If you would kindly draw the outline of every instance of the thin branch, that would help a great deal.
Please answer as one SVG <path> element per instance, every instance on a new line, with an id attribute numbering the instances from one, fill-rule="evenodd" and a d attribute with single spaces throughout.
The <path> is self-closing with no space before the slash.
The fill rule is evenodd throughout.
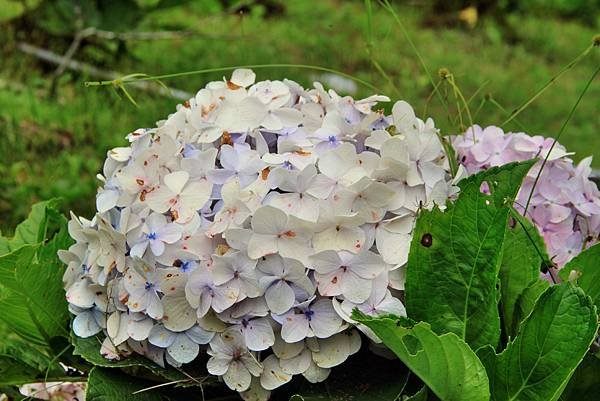
<path id="1" fill-rule="evenodd" d="M 593 73 L 587 82 L 575 103 L 572 107 L 567 117 L 563 123 L 558 133 L 548 151 L 546 156 L 543 160 L 539 170 L 536 176 L 531 190 L 528 196 L 523 215 L 525 216 L 527 212 L 529 206 L 535 189 L 536 188 L 542 173 L 549 159 L 550 155 L 565 129 L 575 112 L 578 106 L 589 88 L 597 75 L 600 71 L 600 66 L 599 66 Z"/>
<path id="2" fill-rule="evenodd" d="M 102 39 L 109 40 L 134 41 L 144 41 L 169 40 L 185 38 L 209 40 L 234 41 L 255 40 L 256 38 L 252 36 L 226 35 L 213 35 L 203 34 L 192 31 L 166 31 L 144 32 L 115 32 L 93 28 L 93 32 L 88 36 L 95 36 Z"/>
<path id="3" fill-rule="evenodd" d="M 196 75 L 218 72 L 232 71 L 241 68 L 255 69 L 272 68 L 295 68 L 304 69 L 327 72 L 347 78 L 361 84 L 370 89 L 374 90 L 379 93 L 383 92 L 374 85 L 360 78 L 344 72 L 330 68 L 316 65 L 302 64 L 276 63 L 272 64 L 261 64 L 241 65 L 222 67 L 210 68 L 199 70 L 189 71 L 177 73 L 149 76 L 138 78 L 130 78 L 124 77 L 117 79 L 97 81 L 91 81 L 85 82 L 85 86 L 113 86 L 117 82 L 123 85 L 127 84 L 138 83 L 144 81 L 152 81 Z"/>
<path id="4" fill-rule="evenodd" d="M 574 59 L 564 67 L 546 83 L 534 94 L 530 98 L 525 101 L 516 109 L 511 112 L 509 116 L 505 121 L 500 124 L 500 127 L 503 127 L 511 121 L 524 110 L 547 90 L 551 86 L 565 73 L 571 69 L 575 66 L 584 58 L 589 54 L 592 49 L 598 45 L 594 42 L 594 43 L 590 45 L 581 53 Z"/>
<path id="5" fill-rule="evenodd" d="M 66 68 L 74 71 L 81 72 L 95 78 L 105 80 L 115 80 L 124 75 L 115 71 L 109 71 L 103 70 L 89 64 L 75 60 L 67 60 L 66 63 Z M 64 57 L 46 49 L 40 48 L 23 42 L 17 43 L 17 48 L 24 53 L 35 57 L 51 64 L 59 65 L 65 61 Z M 178 89 L 168 87 L 166 88 L 159 86 L 151 85 L 147 82 L 131 82 L 137 88 L 149 92 L 151 92 L 181 100 L 186 100 L 192 97 L 192 94 L 186 92 Z"/>
<path id="6" fill-rule="evenodd" d="M 132 393 L 133 395 L 149 391 L 167 386 L 173 385 L 189 381 L 189 379 L 180 379 L 182 380 L 177 380 L 165 383 L 162 383 L 148 387 L 143 388 Z"/>

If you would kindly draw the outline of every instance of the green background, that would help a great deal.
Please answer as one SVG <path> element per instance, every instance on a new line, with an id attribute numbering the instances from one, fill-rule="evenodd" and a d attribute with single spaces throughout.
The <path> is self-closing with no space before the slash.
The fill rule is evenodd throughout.
<path id="1" fill-rule="evenodd" d="M 107 87 L 84 87 L 83 81 L 98 79 L 67 70 L 54 79 L 55 66 L 19 51 L 19 44 L 23 42 L 64 55 L 78 30 L 91 27 L 115 33 L 176 31 L 175 37 L 146 40 L 114 40 L 96 35 L 85 38 L 73 58 L 104 70 L 127 74 L 134 73 L 159 74 L 246 64 L 291 63 L 313 64 L 338 69 L 375 84 L 393 99 L 407 99 L 422 117 L 432 86 L 393 17 L 374 2 L 373 8 L 371 57 L 367 51 L 367 15 L 363 1 L 320 0 L 276 1 L 156 1 L 83 1 L 78 9 L 74 0 L 0 0 L 0 141 L 0 229 L 6 233 L 26 215 L 32 203 L 58 195 L 66 200 L 64 209 L 89 216 L 95 208 L 94 196 L 106 151 L 113 147 L 126 145 L 125 134 L 139 127 L 149 127 L 172 112 L 179 100 L 134 89 L 130 90 L 139 109 Z M 437 82 L 437 69 L 447 67 L 467 98 L 480 88 L 470 104 L 473 112 L 488 94 L 508 111 L 517 107 L 589 45 L 600 24 L 599 1 L 488 0 L 471 3 L 480 11 L 470 27 L 459 14 L 470 4 L 466 1 L 416 1 L 392 3 Z M 520 115 L 517 122 L 506 125 L 506 130 L 526 130 L 529 134 L 555 135 L 600 59 L 598 47 Z M 600 150 L 599 79 L 595 80 L 560 141 L 579 159 Z M 294 79 L 305 85 L 322 78 L 320 72 L 294 68 L 258 69 L 258 79 Z M 222 78 L 223 72 L 165 80 L 166 85 L 193 93 L 209 80 Z M 427 110 L 445 134 L 457 132 L 441 103 L 433 98 Z M 496 105 L 486 101 L 475 119 L 480 125 L 499 124 L 507 117 Z M 397 91 L 378 72 L 371 60 L 376 60 L 395 84 Z M 366 96 L 373 91 L 358 85 L 355 97 Z M 600 158 L 593 165 L 600 167 Z"/>

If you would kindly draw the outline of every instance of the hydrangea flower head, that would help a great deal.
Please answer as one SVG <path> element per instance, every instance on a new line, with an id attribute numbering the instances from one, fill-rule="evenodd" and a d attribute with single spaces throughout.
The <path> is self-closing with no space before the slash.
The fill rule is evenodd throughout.
<path id="1" fill-rule="evenodd" d="M 308 90 L 289 80 L 255 82 L 255 73 L 240 68 L 224 81 L 211 82 L 154 128 L 136 130 L 127 136 L 131 146 L 109 150 L 97 198 L 97 214 L 90 220 L 73 216 L 68 229 L 77 243 L 60 255 L 68 267 L 64 280 L 76 335 L 86 337 L 101 333 L 106 337 L 101 350 L 107 358 L 123 358 L 135 351 L 161 365 L 182 366 L 208 353 L 207 371 L 222 378 L 228 387 L 254 399 L 266 399 L 270 392 L 300 374 L 312 383 L 325 380 L 330 370 L 358 351 L 361 340 L 348 313 L 354 306 L 370 314 L 405 313 L 397 291 L 401 290 L 414 220 L 420 207 L 442 206 L 455 190 L 433 120 L 421 121 L 407 102 L 396 102 L 389 117 L 372 107 L 389 98 L 377 95 L 361 100 L 343 97 L 317 83 Z"/>
<path id="2" fill-rule="evenodd" d="M 499 127 L 491 126 L 484 128 L 476 125 L 468 129 L 464 134 L 454 137 L 453 142 L 459 162 L 472 174 L 493 166 L 536 158 L 540 159 L 529 172 L 518 194 L 515 204 L 516 209 L 523 213 L 531 193 L 531 199 L 526 215 L 538 229 L 545 241 L 549 255 L 559 269 L 580 252 L 599 240 L 600 224 L 600 192 L 594 182 L 590 180 L 592 157 L 584 158 L 577 166 L 569 156 L 573 153 L 568 153 L 564 147 L 558 143 L 553 146 L 554 139 L 540 136 L 531 136 L 524 133 L 504 133 Z M 547 162 L 534 188 L 535 180 L 542 166 L 542 160 L 547 157 Z"/>

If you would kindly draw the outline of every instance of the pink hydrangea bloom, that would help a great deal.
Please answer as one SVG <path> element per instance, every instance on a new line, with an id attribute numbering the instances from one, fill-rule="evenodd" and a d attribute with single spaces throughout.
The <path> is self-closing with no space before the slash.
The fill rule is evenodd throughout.
<path id="1" fill-rule="evenodd" d="M 599 240 L 600 224 L 600 192 L 595 184 L 590 179 L 592 157 L 585 158 L 576 166 L 564 147 L 558 143 L 552 148 L 553 139 L 540 136 L 530 136 L 524 133 L 504 133 L 499 127 L 491 126 L 485 128 L 475 125 L 462 134 L 453 138 L 453 144 L 456 150 L 459 163 L 463 165 L 469 174 L 511 162 L 539 158 L 540 160 L 528 173 L 515 203 L 517 209 L 523 212 L 544 158 L 550 153 L 548 160 L 534 189 L 526 216 L 535 224 L 546 243 L 549 255 L 556 264 L 559 269 L 584 249 Z"/>
<path id="2" fill-rule="evenodd" d="M 85 401 L 86 382 L 42 382 L 23 385 L 20 389 L 21 394 L 36 399 L 55 401 Z"/>

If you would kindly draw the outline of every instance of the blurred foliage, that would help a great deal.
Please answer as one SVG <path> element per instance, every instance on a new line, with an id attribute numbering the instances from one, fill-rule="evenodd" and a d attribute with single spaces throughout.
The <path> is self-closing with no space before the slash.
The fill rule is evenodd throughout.
<path id="1" fill-rule="evenodd" d="M 0 22 L 8 21 L 22 16 L 31 10 L 37 7 L 43 0 L 0 0 Z"/>
<path id="2" fill-rule="evenodd" d="M 126 43 L 122 40 L 115 40 L 111 42 L 100 40 L 91 32 L 85 28 L 105 32 L 124 32 L 134 31 L 147 13 L 178 6 L 190 0 L 29 0 L 18 2 L 14 0 L 0 0 L 0 10 L 9 10 L 0 12 L 0 23 L 5 22 L 17 32 L 17 39 L 26 39 L 28 43 L 40 45 L 44 47 L 51 44 L 53 50 L 64 53 L 72 42 L 78 33 L 87 32 L 82 38 L 79 51 L 83 50 L 94 63 L 104 65 L 112 63 L 126 52 Z M 26 37 L 18 33 L 25 33 Z"/>
<path id="3" fill-rule="evenodd" d="M 400 89 L 397 93 L 376 71 L 366 51 L 366 18 L 363 1 L 316 0 L 288 2 L 273 0 L 216 0 L 190 1 L 164 0 L 91 1 L 61 0 L 0 0 L 0 72 L 0 229 L 10 234 L 10 228 L 25 217 L 32 203 L 60 195 L 65 200 L 63 210 L 90 216 L 95 207 L 94 194 L 99 182 L 96 178 L 109 148 L 126 145 L 125 134 L 139 127 L 148 127 L 174 110 L 177 100 L 131 89 L 140 109 L 120 98 L 108 87 L 84 88 L 83 81 L 96 78 L 66 70 L 58 79 L 52 79 L 55 67 L 18 51 L 18 42 L 26 42 L 64 55 L 77 29 L 95 28 L 120 33 L 175 31 L 173 38 L 157 40 L 110 39 L 94 35 L 84 38 L 73 59 L 125 74 L 133 73 L 162 74 L 225 66 L 272 63 L 296 63 L 320 65 L 338 69 L 375 84 L 394 99 L 402 98 L 415 105 L 419 114 L 433 115 L 444 134 L 456 133 L 456 125 L 448 119 L 445 108 L 435 97 L 429 102 L 432 86 L 393 18 L 374 2 L 372 55 Z M 475 120 L 483 125 L 500 123 L 507 115 L 496 106 L 484 101 L 487 94 L 509 111 L 523 102 L 588 45 L 598 26 L 576 19 L 566 19 L 559 13 L 542 16 L 538 13 L 507 9 L 501 20 L 482 12 L 471 29 L 454 15 L 455 24 L 431 24 L 433 1 L 409 5 L 396 1 L 397 11 L 432 73 L 443 67 L 449 68 L 467 98 L 481 88 L 470 104 L 473 113 L 483 104 Z M 562 78 L 506 128 L 510 130 L 526 129 L 531 134 L 555 135 L 600 58 L 597 50 Z M 594 100 L 600 96 L 600 87 L 594 83 L 560 140 L 581 159 L 600 148 L 600 115 Z M 313 71 L 289 68 L 257 70 L 258 80 L 287 77 L 307 86 L 323 76 Z M 192 93 L 210 80 L 222 78 L 224 74 L 218 73 L 166 80 L 166 84 Z M 82 3 L 79 25 L 74 21 L 74 3 Z M 359 86 L 356 97 L 369 95 L 369 90 Z"/>
<path id="4" fill-rule="evenodd" d="M 92 26 L 102 29 L 119 29 L 132 28 L 145 12 L 161 8 L 173 6 L 185 2 L 180 0 L 90 0 L 86 1 L 70 0 L 0 0 L 0 23 L 23 17 L 35 22 L 36 26 L 54 34 L 60 34 L 71 33 L 78 29 L 77 24 L 80 23 L 86 26 Z"/>
<path id="5" fill-rule="evenodd" d="M 435 13 L 442 13 L 457 12 L 465 9 L 469 7 L 475 7 L 480 14 L 488 14 L 497 18 L 501 18 L 507 14 L 516 12 L 521 13 L 533 14 L 544 17 L 563 17 L 577 19 L 590 25 L 596 24 L 600 10 L 600 0 L 436 0 L 432 2 L 432 8 Z"/>
<path id="6" fill-rule="evenodd" d="M 596 0 L 527 0 L 523 1 L 511 0 L 504 0 L 509 3 L 512 2 L 520 11 L 527 12 L 534 12 L 540 14 L 554 13 L 561 16 L 576 18 L 580 19 L 588 23 L 593 24 L 600 13 L 600 1 Z"/>

